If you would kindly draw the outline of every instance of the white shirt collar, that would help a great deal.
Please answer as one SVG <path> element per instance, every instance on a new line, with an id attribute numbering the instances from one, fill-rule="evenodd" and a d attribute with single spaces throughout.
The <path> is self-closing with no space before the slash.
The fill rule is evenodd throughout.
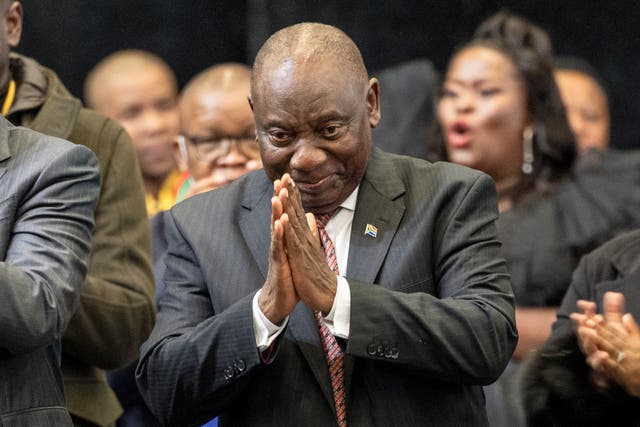
<path id="1" fill-rule="evenodd" d="M 353 211 L 355 211 L 359 189 L 359 184 L 348 197 L 341 203 L 340 207 L 343 208 Z"/>

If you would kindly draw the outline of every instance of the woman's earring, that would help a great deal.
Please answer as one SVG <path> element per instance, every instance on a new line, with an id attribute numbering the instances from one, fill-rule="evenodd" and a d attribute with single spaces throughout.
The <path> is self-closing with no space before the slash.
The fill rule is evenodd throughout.
<path id="1" fill-rule="evenodd" d="M 523 157 L 522 172 L 527 175 L 532 173 L 533 171 L 534 154 L 533 147 L 533 129 L 531 126 L 527 126 L 523 132 Z"/>

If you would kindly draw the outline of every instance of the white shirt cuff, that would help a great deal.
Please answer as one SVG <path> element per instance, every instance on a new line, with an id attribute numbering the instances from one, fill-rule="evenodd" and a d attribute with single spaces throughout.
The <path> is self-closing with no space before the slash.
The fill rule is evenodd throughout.
<path id="1" fill-rule="evenodd" d="M 337 276 L 337 287 L 333 305 L 328 315 L 323 318 L 325 323 L 333 335 L 341 338 L 348 339 L 350 327 L 350 304 L 351 300 L 350 289 L 347 279 L 341 276 Z"/>
<path id="2" fill-rule="evenodd" d="M 259 307 L 258 300 L 261 293 L 261 288 L 254 296 L 252 303 L 253 322 L 256 344 L 257 348 L 261 351 L 266 350 L 285 328 L 287 324 L 289 317 L 286 317 L 280 326 L 273 324 L 264 314 Z"/>

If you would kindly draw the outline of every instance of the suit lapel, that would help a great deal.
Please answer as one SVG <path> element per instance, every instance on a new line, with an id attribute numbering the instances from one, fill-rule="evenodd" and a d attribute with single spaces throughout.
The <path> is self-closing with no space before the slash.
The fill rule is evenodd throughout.
<path id="1" fill-rule="evenodd" d="M 405 188 L 389 158 L 384 156 L 379 150 L 374 149 L 371 156 L 365 177 L 361 183 L 355 212 L 352 225 L 348 259 L 347 276 L 366 282 L 373 283 L 378 274 L 405 210 L 404 201 L 400 196 L 404 194 Z M 377 233 L 375 237 L 365 234 L 366 225 L 371 225 L 377 228 Z"/>
<path id="2" fill-rule="evenodd" d="M 253 179 L 247 185 L 247 191 L 242 203 L 243 210 L 239 219 L 239 224 L 243 237 L 253 256 L 264 278 L 266 278 L 268 270 L 268 256 L 270 244 L 270 229 L 271 207 L 270 201 L 272 193 L 272 188 L 270 182 L 266 177 L 263 172 L 258 172 L 252 177 Z"/>
<path id="3" fill-rule="evenodd" d="M 7 170 L 6 166 L 3 162 L 11 157 L 11 152 L 9 146 L 9 126 L 12 126 L 7 120 L 0 116 L 0 178 L 5 174 Z"/>

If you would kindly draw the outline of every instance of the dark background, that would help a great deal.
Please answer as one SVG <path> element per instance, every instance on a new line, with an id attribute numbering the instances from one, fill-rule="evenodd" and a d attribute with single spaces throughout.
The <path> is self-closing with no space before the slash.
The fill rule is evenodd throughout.
<path id="1" fill-rule="evenodd" d="M 369 70 L 377 70 L 413 58 L 426 57 L 432 60 L 437 70 L 443 72 L 453 49 L 470 37 L 474 29 L 484 18 L 503 8 L 528 18 L 550 32 L 557 54 L 582 56 L 599 70 L 610 95 L 612 114 L 612 145 L 621 148 L 640 148 L 640 42 L 640 1 L 591 2 L 582 0 L 522 1 L 441 0 L 435 1 L 401 0 L 386 1 L 342 0 L 70 0 L 24 0 L 25 15 L 23 38 L 17 51 L 35 57 L 43 64 L 56 70 L 72 92 L 78 96 L 82 96 L 82 82 L 88 70 L 104 56 L 118 49 L 133 48 L 149 50 L 163 57 L 175 70 L 180 86 L 197 72 L 217 62 L 232 61 L 251 63 L 258 48 L 271 33 L 287 25 L 303 21 L 317 21 L 335 25 L 350 35 L 361 49 Z"/>

